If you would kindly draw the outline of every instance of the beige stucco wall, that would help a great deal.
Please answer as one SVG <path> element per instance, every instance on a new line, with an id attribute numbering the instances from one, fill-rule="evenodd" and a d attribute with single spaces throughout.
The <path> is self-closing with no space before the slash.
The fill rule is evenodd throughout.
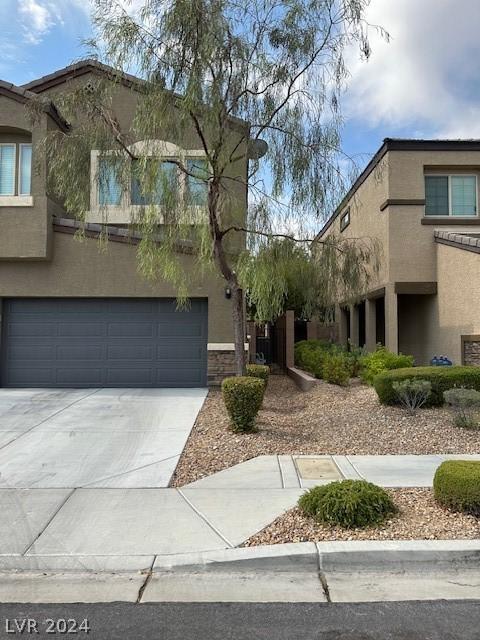
<path id="1" fill-rule="evenodd" d="M 327 230 L 324 237 L 334 234 L 339 238 L 363 239 L 365 240 L 374 239 L 379 243 L 380 249 L 379 257 L 380 267 L 378 274 L 372 278 L 369 288 L 374 290 L 388 281 L 388 263 L 387 259 L 389 252 L 388 220 L 386 212 L 380 212 L 380 206 L 388 197 L 388 158 L 386 155 L 376 168 L 360 186 L 355 193 L 343 206 L 340 213 Z M 340 223 L 343 213 L 350 208 L 350 224 L 341 232 Z"/>
<path id="2" fill-rule="evenodd" d="M 36 150 L 36 146 L 56 124 L 46 114 L 32 127 L 25 105 L 7 97 L 0 95 L 0 136 L 4 126 L 32 133 L 35 169 L 32 173 L 33 207 L 0 207 L 0 298 L 32 296 L 37 297 L 175 297 L 177 291 L 165 281 L 149 282 L 137 272 L 136 246 L 110 242 L 105 253 L 100 251 L 96 240 L 88 239 L 81 245 L 69 235 L 52 231 L 52 215 L 66 216 L 59 204 L 46 195 L 46 170 L 45 161 Z M 204 276 L 194 275 L 188 294 L 192 297 L 208 297 L 208 342 L 230 344 L 234 341 L 231 313 L 231 301 L 225 299 L 225 282 L 213 272 L 207 272 Z M 230 166 L 228 176 L 241 179 L 229 181 L 225 223 L 242 223 L 246 216 L 247 192 L 240 180 L 246 178 L 247 162 L 245 158 Z M 139 138 L 133 133 L 132 126 L 139 94 L 123 86 L 117 86 L 114 91 L 113 102 L 115 113 L 130 142 L 134 142 Z M 174 143 L 188 150 L 201 148 L 200 140 L 193 130 L 187 131 L 180 140 L 170 129 L 158 133 L 158 138 Z M 59 94 L 91 79 L 89 74 L 76 81 L 58 86 L 45 94 L 55 101 Z M 200 274 L 195 257 L 182 254 L 179 258 L 188 274 Z M 232 234 L 233 239 L 228 246 L 229 251 L 237 252 L 245 247 L 244 234 Z M 232 144 L 236 144 L 239 136 L 246 133 L 234 127 L 230 133 Z M 238 147 L 239 153 L 247 147 L 245 142 Z"/>
<path id="3" fill-rule="evenodd" d="M 0 197 L 0 260 L 10 259 L 44 260 L 49 258 L 49 238 L 51 231 L 48 216 L 48 204 L 45 185 L 45 164 L 41 160 L 37 151 L 38 144 L 46 134 L 50 119 L 46 114 L 41 116 L 35 127 L 32 126 L 24 104 L 8 96 L 0 95 L 0 142 L 9 142 L 13 140 L 23 141 L 26 135 L 31 136 L 33 149 L 32 184 L 31 190 L 33 206 L 6 206 Z"/>
<path id="4" fill-rule="evenodd" d="M 225 172 L 225 177 L 223 195 L 225 203 L 225 223 L 235 223 L 242 227 L 245 220 L 247 207 L 247 192 L 246 183 L 248 164 L 245 156 L 229 164 Z M 143 136 L 136 132 L 134 122 L 142 96 L 139 92 L 121 84 L 113 84 L 111 91 L 111 97 L 112 111 L 118 121 L 121 130 L 125 135 L 125 141 L 132 144 L 141 140 Z M 203 150 L 203 143 L 192 125 L 182 124 L 181 128 L 175 130 L 175 117 L 172 122 L 166 122 L 164 126 L 157 122 L 155 139 L 172 143 L 188 151 Z M 55 86 L 47 90 L 42 94 L 60 103 L 60 96 L 84 86 L 90 82 L 98 82 L 99 78 L 98 74 L 90 72 L 76 78 L 71 79 L 66 82 Z M 233 123 L 226 134 L 227 146 L 233 150 L 238 145 L 235 152 L 236 158 L 246 153 L 246 137 L 248 137 L 248 128 Z M 227 238 L 229 249 L 237 252 L 245 247 L 245 238 L 243 233 L 231 232 Z M 98 213 L 87 219 L 94 222 L 100 222 L 105 216 L 105 212 L 101 212 L 100 219 Z M 123 222 L 130 218 L 131 212 L 126 211 Z M 172 101 L 172 114 L 176 111 L 175 107 Z M 215 131 L 213 135 L 219 133 Z"/>
<path id="5" fill-rule="evenodd" d="M 435 355 L 446 355 L 456 364 L 462 364 L 461 335 L 480 335 L 480 254 L 449 246 L 435 243 L 436 260 L 438 275 L 438 294 L 434 296 L 401 296 L 399 320 L 400 330 L 399 346 L 402 351 L 413 354 L 418 364 L 426 364 Z"/>
<path id="6" fill-rule="evenodd" d="M 88 238 L 80 242 L 70 235 L 56 232 L 53 235 L 53 245 L 52 260 L 48 262 L 5 262 L 0 264 L 0 298 L 19 297 L 175 297 L 175 291 L 170 284 L 160 279 L 154 282 L 149 281 L 140 275 L 137 269 L 135 257 L 136 246 L 114 242 L 109 242 L 105 250 L 101 249 L 96 239 Z M 234 338 L 231 315 L 231 301 L 226 299 L 224 293 L 224 281 L 210 273 L 203 277 L 197 276 L 189 286 L 189 296 L 194 297 L 208 297 L 208 341 L 215 343 L 232 343 Z M 180 255 L 179 259 L 187 270 L 195 273 L 195 258 L 190 255 Z"/>
<path id="7" fill-rule="evenodd" d="M 448 220 L 436 219 L 437 225 L 422 225 L 421 221 L 424 216 L 424 205 L 392 205 L 387 208 L 389 224 L 389 273 L 391 281 L 410 282 L 422 281 L 427 282 L 436 281 L 438 277 L 434 233 L 436 226 L 446 230 L 450 229 L 458 232 L 480 230 L 480 226 L 448 224 Z M 477 175 L 477 203 L 480 203 L 480 152 L 472 151 L 437 151 L 433 152 L 415 151 L 390 151 L 388 155 L 389 161 L 389 200 L 425 200 L 424 173 L 472 173 Z M 480 217 L 475 220 L 480 222 Z"/>

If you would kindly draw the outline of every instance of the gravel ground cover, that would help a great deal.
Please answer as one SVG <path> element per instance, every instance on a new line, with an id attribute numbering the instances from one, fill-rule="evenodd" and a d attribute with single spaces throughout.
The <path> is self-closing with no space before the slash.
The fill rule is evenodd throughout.
<path id="1" fill-rule="evenodd" d="M 266 528 L 249 539 L 244 546 L 270 545 L 291 542 L 342 540 L 395 540 L 424 539 L 428 540 L 439 539 L 480 539 L 480 519 L 473 516 L 451 512 L 435 504 L 431 489 L 388 489 L 400 512 L 386 521 L 381 526 L 362 529 L 347 530 L 337 527 L 330 527 L 316 523 L 313 519 L 302 514 L 298 508 L 292 509 L 279 517 Z"/>
<path id="2" fill-rule="evenodd" d="M 414 416 L 409 416 L 402 408 L 381 406 L 373 389 L 355 381 L 347 389 L 319 381 L 309 392 L 301 392 L 287 376 L 271 375 L 263 404 L 257 420 L 259 432 L 251 434 L 235 434 L 230 431 L 228 418 L 219 390 L 210 391 L 189 438 L 172 480 L 171 486 L 181 486 L 259 455 L 268 454 L 391 454 L 480 453 L 480 431 L 468 430 L 454 427 L 449 410 L 442 408 L 422 409 Z"/>

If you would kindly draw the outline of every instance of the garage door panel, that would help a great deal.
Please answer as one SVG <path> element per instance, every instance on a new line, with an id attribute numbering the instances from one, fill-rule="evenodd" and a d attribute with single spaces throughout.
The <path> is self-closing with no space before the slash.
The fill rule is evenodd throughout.
<path id="1" fill-rule="evenodd" d="M 100 337 L 105 335 L 105 325 L 101 322 L 91 322 L 87 321 L 83 322 L 79 321 L 69 322 L 58 322 L 58 336 L 69 337 Z"/>
<path id="2" fill-rule="evenodd" d="M 135 338 L 142 337 L 153 337 L 155 330 L 153 323 L 149 322 L 138 322 L 127 321 L 123 322 L 109 323 L 107 329 L 107 335 L 113 337 L 131 337 Z"/>
<path id="3" fill-rule="evenodd" d="M 55 378 L 54 380 L 52 369 L 48 368 L 42 368 L 29 366 L 25 368 L 11 369 L 10 368 L 8 380 L 9 386 L 37 387 L 40 386 L 55 386 Z"/>
<path id="4" fill-rule="evenodd" d="M 200 323 L 193 324 L 183 321 L 176 323 L 158 323 L 158 335 L 172 337 L 172 338 L 179 337 L 200 337 L 202 333 L 202 327 Z"/>
<path id="5" fill-rule="evenodd" d="M 89 361 L 93 360 L 104 361 L 105 346 L 101 345 L 84 345 L 68 344 L 66 345 L 60 345 L 55 348 L 56 358 L 58 360 L 65 361 L 63 360 L 69 361 L 73 360 L 77 361 L 81 360 L 85 360 Z"/>
<path id="6" fill-rule="evenodd" d="M 53 358 L 55 355 L 55 347 L 52 345 L 27 345 L 9 345 L 7 348 L 7 356 L 10 360 L 30 362 L 31 361 L 42 361 Z"/>
<path id="7" fill-rule="evenodd" d="M 57 331 L 56 323 L 47 323 L 38 321 L 37 318 L 31 318 L 28 322 L 22 321 L 15 323 L 7 323 L 7 329 L 10 336 L 17 337 L 48 337 L 55 336 Z"/>
<path id="8" fill-rule="evenodd" d="M 140 360 L 153 360 L 155 356 L 155 347 L 152 345 L 133 344 L 125 345 L 120 344 L 118 345 L 109 345 L 107 349 L 107 358 L 110 360 L 126 360 L 124 361 L 133 360 L 133 361 Z"/>
<path id="9" fill-rule="evenodd" d="M 90 366 L 77 366 L 74 368 L 56 368 L 55 373 L 55 381 L 57 384 L 62 383 L 66 385 L 88 385 L 102 385 L 103 381 L 103 371 L 101 367 L 97 368 Z"/>
<path id="10" fill-rule="evenodd" d="M 25 300 L 5 300 L 1 358 L 1 382 L 3 386 L 86 387 L 122 387 L 201 386 L 206 385 L 207 341 L 207 300 L 193 300 L 189 311 L 176 312 L 175 300 L 166 300 L 24 299 Z"/>

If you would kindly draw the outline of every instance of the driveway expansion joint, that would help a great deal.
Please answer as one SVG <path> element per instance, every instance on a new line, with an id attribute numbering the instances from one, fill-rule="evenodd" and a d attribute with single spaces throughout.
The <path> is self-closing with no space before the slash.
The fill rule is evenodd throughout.
<path id="1" fill-rule="evenodd" d="M 36 536 L 22 553 L 21 556 L 26 556 L 30 550 L 34 547 L 35 544 L 44 533 L 55 518 L 66 504 L 73 494 L 74 494 L 76 490 L 74 487 L 67 495 L 64 499 L 58 506 L 52 515 L 43 527 L 37 534 Z"/>
<path id="2" fill-rule="evenodd" d="M 217 536 L 218 536 L 226 543 L 228 547 L 232 548 L 236 547 L 223 535 L 223 533 L 215 527 L 201 511 L 196 508 L 193 504 L 185 495 L 180 488 L 176 488 L 177 492 L 201 520 L 203 520 Z"/>

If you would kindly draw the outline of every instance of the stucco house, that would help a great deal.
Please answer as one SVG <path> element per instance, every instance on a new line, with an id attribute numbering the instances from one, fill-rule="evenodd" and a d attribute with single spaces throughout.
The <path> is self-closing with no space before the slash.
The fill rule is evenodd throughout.
<path id="1" fill-rule="evenodd" d="M 336 321 L 341 343 L 364 345 L 371 351 L 380 342 L 392 351 L 414 355 L 417 364 L 428 364 L 433 356 L 445 355 L 455 363 L 480 365 L 480 223 L 479 206 L 480 140 L 416 140 L 387 138 L 319 233 L 319 239 L 333 233 L 340 237 L 353 238 L 376 238 L 381 246 L 379 272 L 373 278 L 368 291 L 358 292 L 357 304 L 347 304 L 340 299 L 336 308 Z"/>
<path id="2" fill-rule="evenodd" d="M 194 255 L 186 248 L 178 257 L 194 276 L 189 292 L 191 307 L 184 311 L 176 311 L 175 290 L 165 281 L 150 282 L 140 275 L 137 268 L 136 247 L 140 238 L 129 231 L 131 205 L 142 204 L 134 193 L 103 192 L 93 170 L 85 242 L 80 243 L 73 237 L 80 223 L 70 218 L 48 189 L 46 182 L 46 159 L 40 155 L 38 145 L 48 131 L 59 129 L 67 133 L 69 128 L 54 104 L 59 94 L 109 75 L 113 70 L 95 61 L 85 60 L 19 87 L 0 81 L 0 298 L 1 308 L 0 385 L 18 387 L 195 387 L 216 383 L 233 372 L 233 332 L 230 301 L 223 279 L 211 274 L 204 276 L 198 273 Z M 130 131 L 139 95 L 139 78 L 123 74 L 115 86 L 113 107 L 122 130 Z M 202 146 L 195 132 L 185 132 L 182 140 L 171 139 L 168 130 L 161 140 L 147 141 L 160 155 L 179 155 L 186 161 L 202 158 Z M 247 200 L 245 187 L 232 180 L 231 215 L 242 222 L 246 212 Z M 246 123 L 232 119 L 230 134 L 234 145 L 247 145 L 248 131 Z M 105 220 L 99 205 L 108 204 L 107 251 L 100 251 L 96 239 Z M 33 125 L 26 108 L 27 103 L 40 95 L 45 99 L 42 114 Z M 237 175 L 246 176 L 248 160 L 246 155 L 230 168 Z M 189 176 L 185 188 L 195 189 L 201 207 L 206 194 L 198 184 L 188 185 Z M 244 248 L 240 235 L 232 251 Z M 100 160 L 92 148 L 91 165 Z M 136 139 L 133 145 L 143 145 L 146 141 Z"/>

